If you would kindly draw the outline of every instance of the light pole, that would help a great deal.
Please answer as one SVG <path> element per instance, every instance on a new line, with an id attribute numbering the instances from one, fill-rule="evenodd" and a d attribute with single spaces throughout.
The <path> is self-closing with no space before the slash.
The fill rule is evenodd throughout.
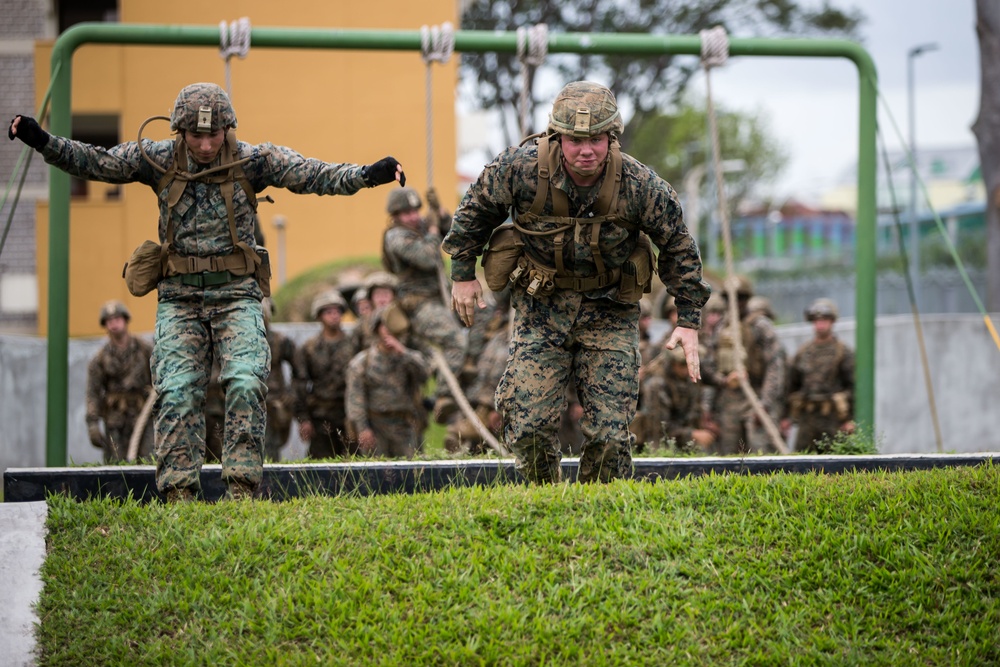
<path id="1" fill-rule="evenodd" d="M 277 269 L 276 282 L 278 287 L 284 285 L 286 277 L 285 235 L 287 224 L 287 219 L 284 215 L 278 214 L 273 217 L 273 223 L 277 231 Z"/>
<path id="2" fill-rule="evenodd" d="M 918 158 L 916 140 L 914 83 L 914 62 L 915 58 L 926 52 L 936 50 L 939 46 L 935 43 L 927 43 L 913 47 L 908 51 L 907 68 L 909 125 L 910 136 L 909 140 L 911 159 L 910 196 L 910 223 L 911 243 L 910 258 L 911 276 L 916 304 L 919 306 L 920 296 L 920 281 L 919 277 L 920 265 L 920 240 L 917 207 Z"/>

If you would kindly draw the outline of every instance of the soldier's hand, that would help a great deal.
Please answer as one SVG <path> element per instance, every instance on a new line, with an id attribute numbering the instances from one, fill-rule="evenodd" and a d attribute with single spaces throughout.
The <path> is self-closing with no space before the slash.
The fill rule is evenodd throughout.
<path id="1" fill-rule="evenodd" d="M 97 448 L 103 448 L 105 441 L 103 433 L 101 432 L 99 424 L 95 423 L 88 424 L 88 436 L 92 445 Z"/>
<path id="2" fill-rule="evenodd" d="M 368 187 L 374 187 L 378 185 L 386 184 L 398 180 L 401 186 L 405 185 L 405 175 L 401 165 L 395 158 L 388 156 L 374 163 L 362 167 L 362 175 L 365 182 Z"/>
<path id="3" fill-rule="evenodd" d="M 673 331 L 669 339 L 665 345 L 666 349 L 673 350 L 677 344 L 681 344 L 684 351 L 688 369 L 689 376 L 693 382 L 697 382 L 701 379 L 699 353 L 698 348 L 699 343 L 697 330 L 681 326 L 677 326 Z"/>
<path id="4" fill-rule="evenodd" d="M 473 325 L 476 305 L 480 309 L 485 309 L 487 305 L 483 297 L 483 290 L 477 278 L 469 281 L 454 281 L 452 288 L 452 308 L 458 315 L 463 324 L 469 328 Z"/>
<path id="5" fill-rule="evenodd" d="M 35 150 L 41 150 L 48 142 L 50 135 L 42 129 L 34 118 L 27 116 L 19 115 L 10 121 L 8 129 L 8 137 L 11 141 L 16 137 Z"/>
<path id="6" fill-rule="evenodd" d="M 696 445 L 703 450 L 707 450 L 714 444 L 716 437 L 709 429 L 694 429 L 692 432 L 692 438 Z"/>
<path id="7" fill-rule="evenodd" d="M 305 442 L 310 442 L 314 434 L 315 434 L 313 425 L 311 421 L 302 421 L 299 426 L 299 434 L 301 439 Z"/>
<path id="8" fill-rule="evenodd" d="M 376 443 L 376 438 L 374 432 L 370 429 L 366 429 L 358 434 L 358 445 L 360 450 L 368 455 L 374 451 Z"/>

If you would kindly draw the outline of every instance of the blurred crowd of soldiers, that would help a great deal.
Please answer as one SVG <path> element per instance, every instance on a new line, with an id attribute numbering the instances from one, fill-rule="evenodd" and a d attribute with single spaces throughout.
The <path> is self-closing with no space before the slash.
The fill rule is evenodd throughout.
<path id="1" fill-rule="evenodd" d="M 265 300 L 265 326 L 271 351 L 271 371 L 268 381 L 265 459 L 277 462 L 290 437 L 293 418 L 311 459 L 354 456 L 410 458 L 420 454 L 430 419 L 444 426 L 444 448 L 451 454 L 483 454 L 490 449 L 481 431 L 500 435 L 501 419 L 495 408 L 495 391 L 506 366 L 511 333 L 509 292 L 492 293 L 488 310 L 465 332 L 445 299 L 449 289 L 439 249 L 452 219 L 429 190 L 427 214 L 422 216 L 423 200 L 415 189 L 404 187 L 392 190 L 387 203 L 389 222 L 383 241 L 383 270 L 370 273 L 360 285 L 323 290 L 312 301 L 310 314 L 321 330 L 299 346 L 271 327 L 273 303 Z M 667 351 L 663 346 L 678 318 L 672 299 L 665 291 L 655 303 L 640 301 L 640 395 L 637 415 L 632 425 L 637 452 L 667 450 L 723 455 L 778 452 L 746 394 L 741 375 L 784 437 L 797 433 L 790 450 L 823 454 L 837 433 L 853 431 L 854 353 L 832 331 L 839 312 L 831 299 L 817 299 L 804 314 L 814 327 L 814 337 L 789 360 L 776 334 L 773 313 L 767 299 L 755 295 L 748 279 L 733 277 L 739 331 L 730 325 L 729 289 L 718 289 L 705 305 L 699 335 L 703 382 L 691 381 L 682 347 Z M 124 459 L 135 422 L 150 393 L 149 344 L 127 333 L 130 315 L 124 304 L 113 300 L 101 308 L 100 320 L 110 339 L 89 364 L 87 392 L 87 422 L 90 439 L 108 462 Z M 226 405 L 216 363 L 206 393 L 206 461 L 221 460 Z M 580 408 L 572 381 L 568 384 L 559 437 L 565 455 L 578 455 L 584 439 L 579 426 Z M 136 451 L 140 458 L 152 453 L 151 419 Z M 667 323 L 661 341 L 650 337 L 654 317 Z M 447 375 L 461 391 L 465 401 L 455 401 Z M 341 326 L 347 314 L 355 319 L 352 329 Z"/>

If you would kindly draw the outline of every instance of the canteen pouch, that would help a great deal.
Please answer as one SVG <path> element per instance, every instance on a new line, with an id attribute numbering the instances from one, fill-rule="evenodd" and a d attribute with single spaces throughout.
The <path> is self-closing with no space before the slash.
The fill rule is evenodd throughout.
<path id="1" fill-rule="evenodd" d="M 651 244 L 646 234 L 640 234 L 635 248 L 621 267 L 618 299 L 625 303 L 638 303 L 643 294 L 651 292 L 652 277 L 654 273 L 654 257 Z"/>
<path id="2" fill-rule="evenodd" d="M 499 226 L 493 233 L 482 258 L 482 264 L 488 288 L 495 292 L 501 291 L 507 287 L 511 274 L 515 269 L 523 252 L 523 244 L 520 239 L 520 234 L 510 223 Z"/>
<path id="3" fill-rule="evenodd" d="M 161 245 L 151 240 L 147 240 L 134 250 L 129 259 L 123 267 L 123 274 L 128 290 L 133 296 L 140 297 L 145 295 L 156 288 L 163 276 L 161 260 Z"/>
<path id="4" fill-rule="evenodd" d="M 256 251 L 261 260 L 256 268 L 254 276 L 258 283 L 264 297 L 269 297 L 271 294 L 270 279 L 271 281 L 271 269 L 268 250 L 261 246 L 257 246 Z"/>

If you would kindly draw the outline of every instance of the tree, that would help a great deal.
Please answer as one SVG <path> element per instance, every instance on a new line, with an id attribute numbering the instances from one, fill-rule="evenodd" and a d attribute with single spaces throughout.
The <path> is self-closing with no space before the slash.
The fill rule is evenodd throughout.
<path id="1" fill-rule="evenodd" d="M 766 37 L 821 35 L 831 37 L 852 37 L 864 18 L 858 10 L 843 11 L 830 6 L 827 0 L 817 9 L 808 9 L 794 0 L 564 0 L 558 3 L 545 0 L 470 0 L 462 15 L 462 29 L 511 31 L 544 22 L 552 33 L 608 33 L 695 34 L 704 29 L 722 25 L 730 35 Z M 609 86 L 622 106 L 632 113 L 626 124 L 626 138 L 634 126 L 641 125 L 646 117 L 676 104 L 699 65 L 697 58 L 667 54 L 648 57 L 586 54 L 558 54 L 548 58 L 543 68 L 556 74 L 559 81 L 595 79 Z M 462 54 L 462 74 L 480 107 L 500 110 L 503 127 L 509 143 L 515 143 L 520 132 L 516 122 L 521 85 L 521 66 L 515 54 Z"/>
<path id="2" fill-rule="evenodd" d="M 987 272 L 987 306 L 991 312 L 1000 311 L 1000 89 L 995 84 L 1000 76 L 1000 5 L 994 0 L 976 0 L 977 14 L 977 30 L 980 52 L 981 74 L 981 99 L 979 113 L 972 129 L 977 139 L 980 159 L 980 166 L 987 197 L 986 214 L 988 267 Z"/>
<path id="3" fill-rule="evenodd" d="M 702 182 L 714 179 L 714 172 L 708 152 L 711 148 L 706 139 L 707 121 L 704 104 L 696 105 L 685 103 L 674 113 L 648 115 L 633 129 L 630 154 L 653 169 L 680 191 L 688 187 L 686 179 L 694 172 Z M 716 116 L 721 154 L 724 161 L 741 161 L 741 167 L 726 174 L 728 199 L 731 212 L 759 185 L 774 178 L 787 163 L 787 155 L 775 138 L 770 135 L 764 119 L 751 113 L 740 112 L 735 113 L 716 106 Z"/>

